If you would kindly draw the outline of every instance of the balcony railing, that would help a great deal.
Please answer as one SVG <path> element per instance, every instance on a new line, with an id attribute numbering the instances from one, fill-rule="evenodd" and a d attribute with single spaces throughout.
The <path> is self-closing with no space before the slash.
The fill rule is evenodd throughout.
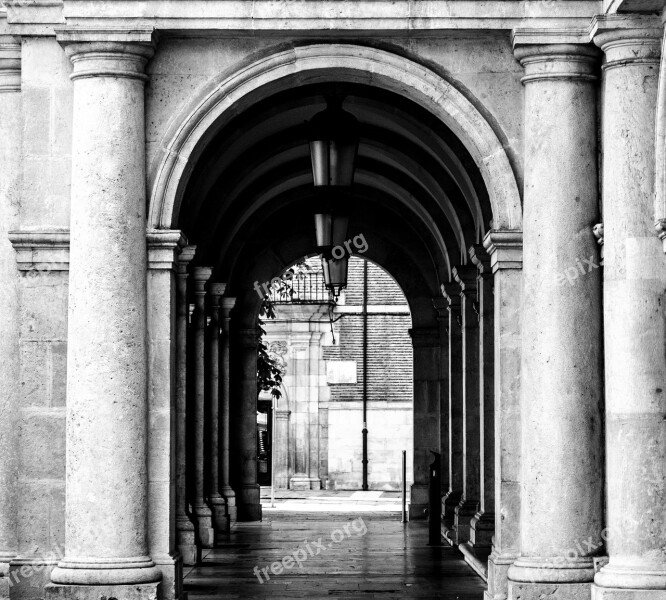
<path id="1" fill-rule="evenodd" d="M 329 300 L 329 293 L 324 284 L 323 272 L 307 272 L 299 274 L 286 285 L 278 290 L 271 288 L 271 292 L 269 296 L 271 302 L 275 304 L 326 304 Z"/>

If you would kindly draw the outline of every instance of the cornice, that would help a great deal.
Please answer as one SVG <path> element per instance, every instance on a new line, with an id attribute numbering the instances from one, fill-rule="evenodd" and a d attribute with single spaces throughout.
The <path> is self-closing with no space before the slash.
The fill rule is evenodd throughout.
<path id="1" fill-rule="evenodd" d="M 11 36 L 0 35 L 0 93 L 13 92 L 20 92 L 21 88 L 21 45 L 19 40 Z"/>
<path id="2" fill-rule="evenodd" d="M 16 260 L 19 271 L 69 271 L 69 252 L 70 236 L 68 230 L 23 230 L 9 232 L 8 237 L 16 252 Z"/>

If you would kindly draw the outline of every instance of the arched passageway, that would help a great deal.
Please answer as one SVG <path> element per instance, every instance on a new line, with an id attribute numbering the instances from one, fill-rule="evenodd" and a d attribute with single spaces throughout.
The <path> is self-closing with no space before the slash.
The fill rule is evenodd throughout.
<path id="1" fill-rule="evenodd" d="M 155 160 L 149 219 L 159 238 L 159 228 L 179 229 L 189 245 L 180 253 L 179 319 L 180 439 L 178 459 L 176 532 L 181 553 L 191 561 L 236 521 L 261 519 L 256 440 L 258 315 L 263 296 L 257 290 L 300 257 L 314 252 L 312 217 L 313 185 L 305 122 L 325 107 L 325 95 L 343 89 L 346 109 L 358 118 L 360 136 L 349 232 L 364 237 L 364 256 L 389 272 L 403 291 L 412 318 L 414 438 L 410 516 L 424 519 L 428 498 L 428 468 L 433 450 L 442 454 L 442 500 L 445 527 L 455 543 L 469 543 L 473 553 L 488 554 L 494 527 L 493 296 L 490 257 L 482 242 L 493 252 L 492 227 L 520 227 L 520 205 L 513 171 L 496 133 L 468 99 L 447 80 L 394 54 L 351 45 L 306 46 L 261 58 L 236 74 L 212 83 L 186 117 L 175 122 Z M 510 232 L 495 237 L 515 246 L 518 238 Z M 188 329 L 188 363 L 181 349 Z"/>

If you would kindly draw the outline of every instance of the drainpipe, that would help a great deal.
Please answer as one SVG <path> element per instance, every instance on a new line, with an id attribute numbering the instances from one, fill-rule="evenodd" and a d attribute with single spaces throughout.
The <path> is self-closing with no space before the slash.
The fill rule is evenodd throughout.
<path id="1" fill-rule="evenodd" d="M 362 487 L 363 491 L 368 491 L 368 452 L 367 405 L 367 394 L 368 388 L 367 381 L 368 369 L 367 371 L 368 355 L 368 262 L 363 260 L 363 307 L 362 311 L 363 319 L 363 414 L 363 428 L 362 432 L 363 442 L 363 456 L 362 460 L 363 474 L 363 483 Z"/>

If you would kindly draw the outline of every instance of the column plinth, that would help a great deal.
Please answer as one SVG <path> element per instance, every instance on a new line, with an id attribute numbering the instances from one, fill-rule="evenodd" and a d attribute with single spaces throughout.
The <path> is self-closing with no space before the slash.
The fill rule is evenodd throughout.
<path id="1" fill-rule="evenodd" d="M 658 79 L 662 29 L 658 20 L 623 18 L 596 18 L 594 41 L 604 52 L 603 144 L 604 150 L 602 199 L 604 204 L 604 340 L 606 367 L 605 385 L 607 488 L 607 546 L 609 561 L 594 578 L 593 597 L 598 600 L 646 600 L 666 596 L 666 450 L 666 395 L 663 391 L 666 380 L 666 316 L 666 261 L 660 241 L 653 228 L 654 155 L 655 143 L 654 127 L 658 93 Z"/>
<path id="2" fill-rule="evenodd" d="M 602 406 L 601 282 L 599 268 L 581 269 L 584 260 L 597 257 L 596 243 L 591 227 L 598 219 L 596 96 L 598 49 L 584 44 L 523 45 L 520 33 L 514 35 L 515 54 L 525 69 L 525 135 L 524 232 L 521 381 L 521 555 L 509 569 L 509 599 L 535 600 L 556 592 L 577 600 L 588 600 L 594 572 L 593 560 L 602 544 L 603 495 Z"/>
<path id="3" fill-rule="evenodd" d="M 72 157 L 67 382 L 66 554 L 50 576 L 55 585 L 47 587 L 47 597 L 87 598 L 96 595 L 103 585 L 110 596 L 121 598 L 154 597 L 162 574 L 148 554 L 146 535 L 147 511 L 147 427 L 146 268 L 144 68 L 154 49 L 147 43 L 94 43 L 72 43 L 65 49 L 74 66 L 74 109 Z"/>
<path id="4" fill-rule="evenodd" d="M 192 511 L 197 524 L 198 540 L 202 548 L 212 548 L 214 544 L 214 532 L 211 509 L 206 501 L 205 492 L 206 475 L 205 470 L 205 434 L 206 422 L 205 379 L 206 375 L 205 362 L 206 353 L 205 348 L 206 314 L 205 310 L 206 284 L 212 274 L 212 267 L 193 267 L 192 274 L 194 301 L 194 311 L 192 315 L 193 341 L 193 382 L 194 404 L 192 433 L 193 437 L 193 463 L 192 467 L 194 471 L 193 482 L 194 486 L 192 502 Z"/>
<path id="5" fill-rule="evenodd" d="M 197 552 L 195 530 L 195 525 L 188 511 L 187 472 L 187 351 L 189 307 L 187 293 L 188 268 L 196 253 L 196 246 L 186 246 L 180 253 L 177 264 L 176 317 L 176 500 L 176 530 L 177 544 L 185 565 L 194 565 L 197 561 Z"/>

